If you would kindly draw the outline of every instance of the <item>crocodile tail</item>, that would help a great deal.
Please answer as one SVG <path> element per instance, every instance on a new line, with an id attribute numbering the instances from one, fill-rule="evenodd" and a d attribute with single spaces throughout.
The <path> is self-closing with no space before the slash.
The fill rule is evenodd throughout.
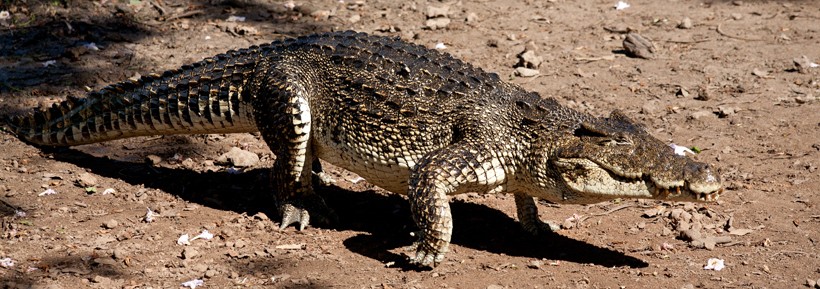
<path id="1" fill-rule="evenodd" d="M 26 115 L 6 117 L 6 126 L 23 141 L 38 146 L 71 146 L 131 137 L 153 135 L 252 132 L 257 130 L 252 115 L 252 107 L 243 101 L 243 93 L 261 55 L 260 46 L 236 51 L 230 51 L 178 69 L 142 77 L 138 79 L 110 85 L 83 98 L 71 97 L 48 108 L 39 108 Z"/>

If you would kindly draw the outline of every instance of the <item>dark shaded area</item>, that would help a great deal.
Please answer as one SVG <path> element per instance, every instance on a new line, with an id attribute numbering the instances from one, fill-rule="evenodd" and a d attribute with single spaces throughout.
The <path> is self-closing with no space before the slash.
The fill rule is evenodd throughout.
<path id="1" fill-rule="evenodd" d="M 303 277 L 301 278 L 293 277 L 289 274 L 297 275 L 298 267 L 292 266 L 293 261 L 289 259 L 287 255 L 283 256 L 255 257 L 237 259 L 232 259 L 227 262 L 242 276 L 255 276 L 261 279 L 273 279 L 273 284 L 265 284 L 274 288 L 303 288 L 307 289 L 330 288 L 339 288 L 339 285 L 329 284 L 324 280 L 320 280 L 315 276 Z M 270 276 L 275 273 L 280 273 L 277 275 Z"/>
<path id="2" fill-rule="evenodd" d="M 139 6 L 128 5 L 126 1 L 110 1 L 102 5 L 93 1 L 55 1 L 42 0 L 38 1 L 0 1 L 0 11 L 12 10 L 11 19 L 0 25 L 0 96 L 7 93 L 18 94 L 48 95 L 58 93 L 62 88 L 86 85 L 92 86 L 103 77 L 103 83 L 123 81 L 136 70 L 146 69 L 141 73 L 160 72 L 164 69 L 147 67 L 143 64 L 134 62 L 134 49 L 126 45 L 147 37 L 161 37 L 170 34 L 167 27 L 171 23 L 187 19 L 194 21 L 222 21 L 233 15 L 245 16 L 244 25 L 258 28 L 260 33 L 256 37 L 273 34 L 280 35 L 298 35 L 329 30 L 330 23 L 313 21 L 308 17 L 298 17 L 300 12 L 287 9 L 279 3 L 275 5 L 253 1 L 211 1 L 207 0 L 191 1 L 145 1 Z M 99 69 L 84 68 L 81 63 L 96 60 L 109 65 Z M 98 51 L 90 53 L 86 47 L 92 42 L 106 52 Z M 279 37 L 271 36 L 271 40 Z M 50 61 L 49 67 L 44 66 Z"/>
<path id="3" fill-rule="evenodd" d="M 268 185 L 268 169 L 261 168 L 235 175 L 224 172 L 197 172 L 185 169 L 171 169 L 96 157 L 72 149 L 64 149 L 53 154 L 55 160 L 71 163 L 90 170 L 93 174 L 120 179 L 133 185 L 139 185 L 173 194 L 189 202 L 224 210 L 252 215 L 262 211 L 271 217 L 280 215 L 273 207 L 272 193 Z M 647 267 L 647 263 L 636 258 L 606 248 L 602 248 L 556 234 L 545 236 L 533 236 L 525 232 L 516 221 L 500 211 L 473 203 L 453 202 L 451 206 L 454 218 L 453 244 L 500 254 L 595 264 L 607 267 L 628 266 L 634 268 Z M 368 232 L 343 241 L 346 247 L 357 253 L 384 262 L 394 261 L 400 269 L 413 269 L 406 261 L 406 257 L 387 251 L 411 245 L 414 240 L 408 233 L 416 230 L 406 200 L 397 195 L 387 196 L 371 192 L 351 192 L 334 186 L 326 187 L 317 184 L 317 190 L 339 217 L 339 222 L 322 228 Z"/>
<path id="4" fill-rule="evenodd" d="M 41 280 L 51 280 L 50 276 L 57 272 L 64 274 L 68 274 L 88 279 L 100 276 L 112 279 L 121 279 L 125 277 L 124 273 L 121 269 L 122 265 L 120 261 L 112 261 L 115 263 L 110 263 L 101 259 L 93 253 L 86 252 L 70 256 L 61 257 L 44 256 L 34 262 L 16 260 L 17 262 L 14 267 L 4 270 L 4 274 L 0 276 L 0 288 L 28 288 L 38 284 L 48 285 Z M 37 269 L 28 272 L 24 272 L 20 270 L 29 270 L 29 266 Z M 22 266 L 21 262 L 28 266 Z"/>
<path id="5" fill-rule="evenodd" d="M 264 168 L 254 169 L 238 174 L 231 174 L 227 172 L 200 172 L 184 169 L 172 169 L 97 157 L 73 149 L 58 149 L 52 151 L 55 160 L 71 163 L 88 169 L 95 174 L 107 177 L 119 179 L 133 185 L 143 185 L 147 188 L 160 190 L 170 193 L 190 202 L 217 209 L 252 215 L 262 211 L 272 216 L 277 214 L 271 205 L 273 201 L 268 184 L 268 178 L 269 170 Z"/>
<path id="6" fill-rule="evenodd" d="M 543 258 L 585 264 L 594 264 L 606 267 L 623 267 L 640 268 L 647 267 L 648 263 L 620 252 L 596 246 L 557 234 L 542 236 L 534 236 L 523 230 L 517 221 L 500 211 L 478 204 L 457 201 L 450 203 L 454 220 L 454 229 L 452 243 L 466 247 L 498 254 L 539 259 Z M 393 198 L 380 198 L 369 202 L 365 210 L 355 207 L 337 208 L 337 212 L 346 214 L 342 219 L 354 218 L 353 224 L 363 224 L 365 227 L 357 227 L 352 230 L 369 232 L 372 234 L 361 234 L 343 241 L 350 250 L 383 262 L 395 262 L 397 267 L 407 270 L 417 270 L 407 262 L 407 257 L 386 251 L 401 247 L 410 246 L 415 239 L 407 234 L 415 228 L 410 218 L 409 205 L 399 197 Z M 401 200 L 401 208 L 398 212 L 383 208 L 395 207 L 395 203 L 392 199 Z M 336 200 L 329 200 L 329 204 L 338 205 Z M 365 220 L 380 220 L 366 224 Z M 454 261 L 451 256 L 444 261 Z M 331 199 L 335 194 L 328 194 Z"/>

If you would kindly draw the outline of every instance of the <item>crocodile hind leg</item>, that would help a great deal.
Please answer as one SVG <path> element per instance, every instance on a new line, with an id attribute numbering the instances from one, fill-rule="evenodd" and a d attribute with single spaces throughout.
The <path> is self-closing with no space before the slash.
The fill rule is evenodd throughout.
<path id="1" fill-rule="evenodd" d="M 312 147 L 311 126 L 312 120 L 307 92 L 294 82 L 278 81 L 282 85 L 275 91 L 258 93 L 253 105 L 257 125 L 265 141 L 276 156 L 271 173 L 271 180 L 275 193 L 275 199 L 279 210 L 282 215 L 280 230 L 298 222 L 300 231 L 308 226 L 312 220 L 326 224 L 332 222 L 334 214 L 326 205 L 320 196 L 314 193 L 311 180 L 312 176 L 312 165 L 319 160 L 314 156 Z"/>
<path id="2" fill-rule="evenodd" d="M 526 231 L 534 235 L 543 235 L 557 231 L 561 228 L 558 225 L 540 220 L 538 216 L 538 209 L 533 197 L 518 194 L 514 194 L 516 207 L 517 211 L 517 215 L 519 222 Z"/>

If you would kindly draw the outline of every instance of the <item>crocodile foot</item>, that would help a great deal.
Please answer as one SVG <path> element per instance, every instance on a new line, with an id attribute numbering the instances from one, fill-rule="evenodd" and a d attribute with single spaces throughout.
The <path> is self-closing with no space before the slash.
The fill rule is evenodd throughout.
<path id="1" fill-rule="evenodd" d="M 432 247 L 423 245 L 421 242 L 416 243 L 417 248 L 415 257 L 410 257 L 409 264 L 423 268 L 434 268 L 443 261 L 445 252 L 433 249 Z"/>
<path id="2" fill-rule="evenodd" d="M 316 195 L 312 195 L 299 200 L 290 202 L 286 202 L 280 205 L 280 210 L 282 217 L 279 228 L 283 229 L 293 224 L 299 223 L 298 230 L 303 230 L 309 225 L 312 220 L 320 224 L 327 225 L 336 222 L 338 218 L 332 210 L 328 207 L 320 196 Z"/>
<path id="3" fill-rule="evenodd" d="M 543 236 L 551 234 L 556 232 L 560 230 L 560 225 L 550 221 L 545 221 L 538 220 L 532 224 L 522 224 L 523 229 L 529 233 L 535 236 Z"/>

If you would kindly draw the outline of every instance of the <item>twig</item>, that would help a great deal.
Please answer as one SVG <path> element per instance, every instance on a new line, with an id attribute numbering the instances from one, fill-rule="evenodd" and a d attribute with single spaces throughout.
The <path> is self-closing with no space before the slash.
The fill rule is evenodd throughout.
<path id="1" fill-rule="evenodd" d="M 617 211 L 635 206 L 632 204 L 625 204 L 611 209 L 605 212 L 601 213 L 589 214 L 591 215 L 581 217 L 576 223 L 580 223 L 592 217 L 598 217 L 608 215 Z"/>
<path id="2" fill-rule="evenodd" d="M 668 40 L 666 41 L 670 43 L 687 44 L 698 43 L 711 41 L 711 39 L 705 38 L 707 39 L 693 40 Z"/>
<path id="3" fill-rule="evenodd" d="M 771 255 L 770 258 L 774 257 L 778 255 L 785 254 L 799 254 L 811 256 L 817 255 L 816 254 L 808 252 L 799 251 L 783 250 L 782 250 Z"/>
<path id="4" fill-rule="evenodd" d="M 193 10 L 189 11 L 186 11 L 186 12 L 168 17 L 165 21 L 170 21 L 182 18 L 185 18 L 190 17 L 196 15 L 203 14 L 205 10 Z"/>
<path id="5" fill-rule="evenodd" d="M 721 35 L 727 37 L 741 40 L 750 41 L 760 41 L 763 39 L 755 38 L 749 38 L 738 36 L 732 35 L 725 32 L 722 28 L 722 24 L 718 24 L 716 31 Z"/>

